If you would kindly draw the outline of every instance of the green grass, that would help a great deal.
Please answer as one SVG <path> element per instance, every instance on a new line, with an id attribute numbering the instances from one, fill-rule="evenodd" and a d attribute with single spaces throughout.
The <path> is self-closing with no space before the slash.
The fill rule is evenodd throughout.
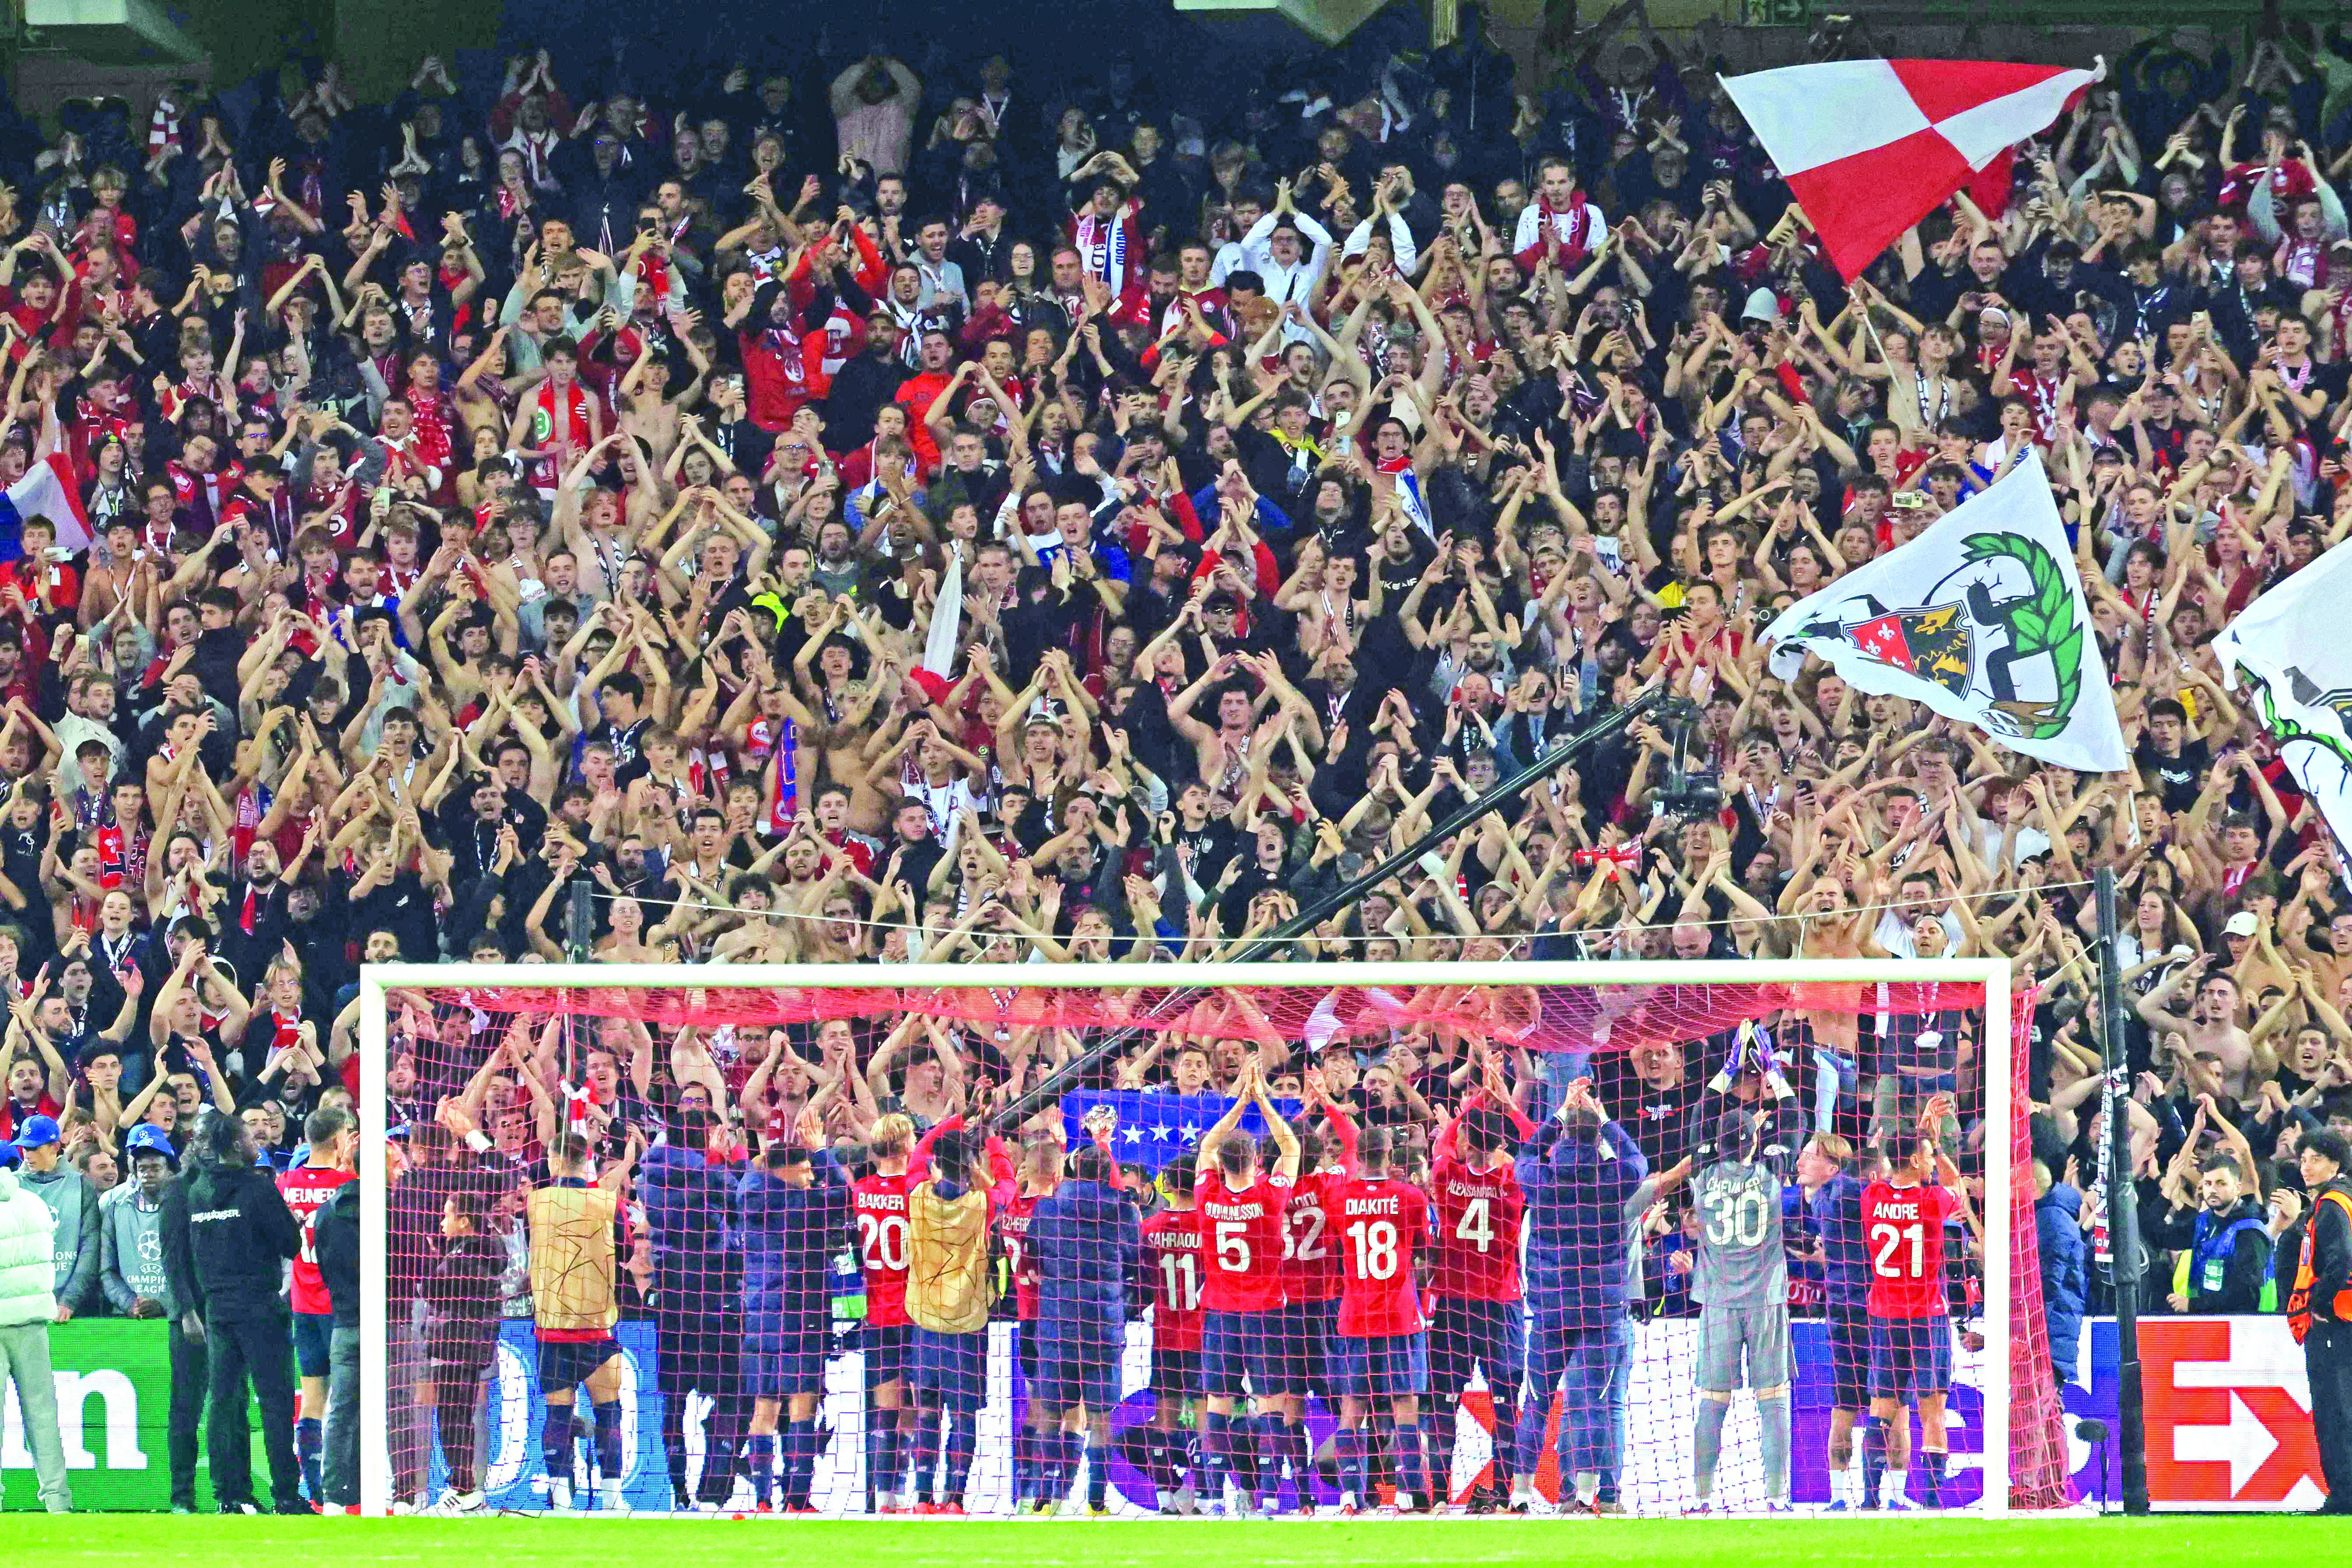
<path id="1" fill-rule="evenodd" d="M 54 1568 L 87 1562 L 195 1568 L 328 1563 L 342 1568 L 467 1560 L 499 1568 L 620 1568 L 640 1563 L 697 1568 L 730 1564 L 885 1564 L 894 1568 L 1199 1568 L 1223 1563 L 1261 1568 L 1353 1568 L 1382 1561 L 1400 1564 L 1638 1563 L 1646 1568 L 1752 1568 L 1762 1562 L 1836 1559 L 1857 1564 L 2001 1563 L 2204 1568 L 2229 1562 L 2329 1562 L 2352 1552 L 2352 1528 L 2334 1520 L 2250 1515 L 2032 1521 L 1661 1521 L 1517 1520 L 1246 1521 L 953 1521 L 938 1523 L 802 1521 L 277 1520 L 104 1515 L 52 1521 L 20 1516 L 10 1521 L 11 1556 Z"/>

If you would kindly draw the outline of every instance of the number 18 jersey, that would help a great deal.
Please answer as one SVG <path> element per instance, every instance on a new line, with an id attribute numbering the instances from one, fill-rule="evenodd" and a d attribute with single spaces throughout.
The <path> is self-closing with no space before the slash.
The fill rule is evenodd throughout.
<path id="1" fill-rule="evenodd" d="M 1334 1186 L 1329 1202 L 1346 1277 L 1337 1326 L 1342 1336 L 1379 1338 L 1412 1334 L 1424 1328 L 1414 1263 L 1425 1242 L 1428 1207 L 1423 1194 L 1410 1184 L 1391 1178 L 1359 1179 Z"/>
<path id="2" fill-rule="evenodd" d="M 1862 1207 L 1864 1239 L 1872 1269 L 1865 1303 L 1870 1315 L 1887 1318 L 1917 1319 L 1943 1315 L 1948 1311 L 1943 1283 L 1945 1224 L 1958 1210 L 1958 1197 L 1941 1186 L 1920 1185 L 1899 1186 L 1875 1180 L 1865 1189 Z"/>

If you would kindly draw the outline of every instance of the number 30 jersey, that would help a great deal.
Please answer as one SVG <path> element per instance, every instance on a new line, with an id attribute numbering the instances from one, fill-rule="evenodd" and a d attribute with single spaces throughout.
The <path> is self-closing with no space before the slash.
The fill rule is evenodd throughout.
<path id="1" fill-rule="evenodd" d="M 1872 1268 L 1865 1305 L 1874 1317 L 1916 1319 L 1944 1315 L 1948 1310 L 1943 1281 L 1945 1226 L 1959 1207 L 1956 1195 L 1942 1186 L 1923 1185 L 1899 1186 L 1875 1180 L 1864 1191 L 1862 1207 L 1863 1237 Z"/>
<path id="2" fill-rule="evenodd" d="M 1702 1305 L 1749 1307 L 1784 1304 L 1788 1298 L 1788 1272 L 1783 1240 L 1781 1177 L 1773 1160 L 1722 1159 L 1701 1167 L 1692 1181 L 1693 1199 L 1700 1225 L 1693 1296 Z"/>

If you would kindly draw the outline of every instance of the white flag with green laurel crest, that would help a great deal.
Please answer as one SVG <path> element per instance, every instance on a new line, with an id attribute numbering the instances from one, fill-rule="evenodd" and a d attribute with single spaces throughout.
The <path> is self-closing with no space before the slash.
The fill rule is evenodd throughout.
<path id="1" fill-rule="evenodd" d="M 2033 758 L 2079 769 L 2113 772 L 2127 766 L 2128 757 L 2079 576 L 2038 454 L 2030 454 L 2011 472 L 1903 546 L 1845 574 L 1782 613 L 1764 632 L 1775 674 L 1790 679 L 1808 653 L 1820 656 L 1859 692 L 1901 695 L 1987 731 L 2000 745 Z"/>
<path id="2" fill-rule="evenodd" d="M 2352 846 L 2352 640 L 2341 641 L 2338 619 L 2352 601 L 2352 549 L 2338 545 L 2253 600 L 2213 643 L 2227 685 L 2249 691 L 2253 716 L 2278 741 L 2280 757 L 2319 810 L 2340 846 Z"/>

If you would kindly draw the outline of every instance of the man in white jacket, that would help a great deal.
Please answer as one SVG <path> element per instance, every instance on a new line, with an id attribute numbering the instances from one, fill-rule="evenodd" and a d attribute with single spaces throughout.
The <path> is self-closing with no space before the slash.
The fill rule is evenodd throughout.
<path id="1" fill-rule="evenodd" d="M 40 1499 L 49 1513 L 70 1512 L 72 1501 L 59 1427 L 48 1340 L 49 1326 L 58 1314 L 53 1287 L 56 1222 L 44 1200 L 20 1184 L 15 1168 L 20 1157 L 14 1145 L 0 1145 L 0 1373 L 14 1381 L 26 1443 L 33 1453 Z"/>

